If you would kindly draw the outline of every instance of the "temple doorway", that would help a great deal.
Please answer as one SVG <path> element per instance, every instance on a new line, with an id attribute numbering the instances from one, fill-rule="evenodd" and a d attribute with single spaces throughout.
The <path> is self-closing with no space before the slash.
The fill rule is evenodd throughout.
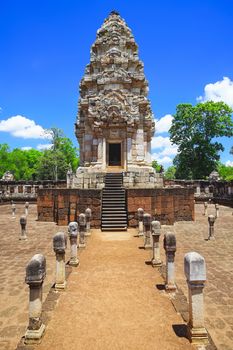
<path id="1" fill-rule="evenodd" d="M 120 166 L 122 165 L 121 156 L 121 143 L 109 143 L 108 146 L 109 146 L 108 153 L 108 165 L 111 166 Z"/>

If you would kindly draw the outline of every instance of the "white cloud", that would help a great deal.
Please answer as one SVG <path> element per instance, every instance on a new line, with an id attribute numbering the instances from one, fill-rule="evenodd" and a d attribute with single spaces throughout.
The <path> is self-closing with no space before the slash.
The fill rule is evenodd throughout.
<path id="1" fill-rule="evenodd" d="M 155 160 L 160 164 L 164 166 L 167 166 L 172 164 L 173 159 L 167 156 L 162 156 L 158 153 L 152 153 L 152 160 Z"/>
<path id="2" fill-rule="evenodd" d="M 24 146 L 26 147 L 21 147 L 22 150 L 29 150 L 33 148 L 29 146 Z"/>
<path id="3" fill-rule="evenodd" d="M 152 138 L 152 142 L 151 144 L 153 152 L 152 155 L 152 159 L 157 160 L 159 164 L 161 164 L 165 166 L 171 165 L 174 157 L 177 153 L 177 147 L 176 145 L 172 145 L 170 140 L 169 137 L 156 136 Z"/>
<path id="4" fill-rule="evenodd" d="M 233 167 L 233 161 L 227 160 L 229 161 L 226 161 L 225 165 L 228 166 L 229 166 Z"/>
<path id="5" fill-rule="evenodd" d="M 155 120 L 156 124 L 155 125 L 156 133 L 159 133 L 168 132 L 172 124 L 173 116 L 169 114 L 166 115 L 158 120 L 156 118 Z"/>
<path id="6" fill-rule="evenodd" d="M 37 147 L 37 149 L 41 151 L 42 150 L 46 150 L 51 148 L 52 146 L 52 144 L 38 144 Z"/>
<path id="7" fill-rule="evenodd" d="M 198 101 L 203 102 L 210 100 L 216 102 L 222 101 L 229 105 L 229 106 L 233 108 L 233 81 L 231 80 L 227 77 L 223 77 L 223 79 L 214 83 L 210 83 L 205 86 L 204 91 L 204 95 L 197 98 Z"/>
<path id="8" fill-rule="evenodd" d="M 0 123 L 0 131 L 5 132 L 9 132 L 12 136 L 27 139 L 50 139 L 51 135 L 47 133 L 47 132 L 42 126 L 38 125 L 32 120 L 20 115 L 16 115 L 9 118 L 5 120 L 1 120 Z"/>

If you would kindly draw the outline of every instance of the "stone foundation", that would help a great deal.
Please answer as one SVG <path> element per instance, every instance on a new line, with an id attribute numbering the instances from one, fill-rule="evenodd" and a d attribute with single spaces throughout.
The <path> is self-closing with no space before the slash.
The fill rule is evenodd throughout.
<path id="1" fill-rule="evenodd" d="M 152 215 L 153 219 L 158 220 L 163 224 L 173 225 L 175 221 L 183 221 L 181 220 L 191 221 L 195 219 L 194 208 L 194 190 L 191 188 L 159 188 L 155 189 L 126 189 L 127 200 L 128 220 L 128 226 L 133 227 L 137 226 L 137 209 L 141 207 L 147 212 Z M 53 221 L 60 225 L 68 225 L 69 222 L 76 221 L 79 214 L 84 212 L 88 206 L 92 211 L 92 227 L 100 228 L 101 222 L 101 190 L 95 189 L 85 190 L 87 189 L 39 189 L 38 194 L 37 206 L 38 208 L 38 221 Z"/>
<path id="2" fill-rule="evenodd" d="M 156 173 L 154 169 L 148 166 L 149 167 L 131 167 L 126 171 L 122 171 L 123 177 L 123 186 L 126 188 L 152 188 L 163 187 L 163 178 L 161 174 Z M 79 167 L 74 175 L 67 177 L 67 188 L 93 189 L 102 189 L 105 185 L 105 181 L 106 171 L 101 170 L 97 167 Z"/>

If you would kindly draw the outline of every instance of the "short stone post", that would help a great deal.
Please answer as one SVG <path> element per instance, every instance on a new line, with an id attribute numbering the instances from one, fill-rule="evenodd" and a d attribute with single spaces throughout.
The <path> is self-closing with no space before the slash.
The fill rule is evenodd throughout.
<path id="1" fill-rule="evenodd" d="M 147 213 L 146 212 L 143 216 L 143 221 L 145 229 L 145 234 L 144 249 L 151 249 L 151 215 Z"/>
<path id="2" fill-rule="evenodd" d="M 74 266 L 78 266 L 79 264 L 79 260 L 77 256 L 77 252 L 78 246 L 77 242 L 78 234 L 78 223 L 76 222 L 70 222 L 68 226 L 68 232 L 70 240 L 71 257 L 70 258 L 69 265 Z"/>
<path id="3" fill-rule="evenodd" d="M 44 279 L 46 275 L 46 261 L 45 257 L 41 254 L 37 254 L 32 257 L 26 268 L 26 276 L 25 281 L 29 286 L 29 324 L 25 334 L 25 338 L 24 342 L 27 344 L 39 343 L 45 330 L 45 326 L 42 322 L 41 318 L 42 308 L 42 288 Z"/>
<path id="4" fill-rule="evenodd" d="M 219 216 L 219 206 L 216 202 L 215 206 L 216 214 L 215 212 L 215 217 L 218 218 Z"/>
<path id="5" fill-rule="evenodd" d="M 164 247 L 166 255 L 166 278 L 165 289 L 168 291 L 174 291 L 176 290 L 175 279 L 175 266 L 174 262 L 176 249 L 176 238 L 174 234 L 170 232 L 169 232 L 164 235 Z"/>
<path id="6" fill-rule="evenodd" d="M 207 211 L 208 205 L 208 203 L 206 202 L 204 202 L 204 210 L 203 214 L 205 217 L 208 213 Z"/>
<path id="7" fill-rule="evenodd" d="M 20 217 L 20 221 L 21 231 L 19 238 L 19 240 L 27 240 L 26 229 L 27 219 L 25 215 L 24 215 Z"/>
<path id="8" fill-rule="evenodd" d="M 16 217 L 15 213 L 16 215 L 16 206 L 13 202 L 11 207 L 12 209 L 12 218 L 15 218 Z"/>
<path id="9" fill-rule="evenodd" d="M 84 248 L 86 247 L 85 240 L 85 230 L 86 222 L 86 218 L 84 213 L 80 213 L 82 214 L 79 214 L 79 220 L 78 218 L 79 226 L 79 246 L 80 248 Z"/>
<path id="10" fill-rule="evenodd" d="M 161 226 L 159 221 L 152 221 L 151 225 L 152 227 L 152 237 L 153 243 L 152 247 L 153 255 L 151 262 L 151 263 L 153 267 L 157 266 L 161 266 L 160 249 L 159 244 L 159 240 L 161 232 Z"/>
<path id="11" fill-rule="evenodd" d="M 67 245 L 67 241 L 66 236 L 64 232 L 59 232 L 54 235 L 53 240 L 53 248 L 56 255 L 56 274 L 55 289 L 60 290 L 65 289 L 66 285 L 65 266 L 65 250 Z"/>
<path id="12" fill-rule="evenodd" d="M 85 210 L 86 222 L 86 229 L 85 236 L 89 236 L 91 235 L 90 228 L 91 224 L 90 226 L 91 222 L 92 212 L 90 208 L 88 208 Z"/>
<path id="13" fill-rule="evenodd" d="M 204 311 L 203 294 L 203 290 L 206 279 L 206 270 L 205 259 L 199 254 L 195 252 L 190 252 L 185 255 L 184 260 L 184 267 L 185 275 L 187 280 L 189 296 L 189 313 L 188 332 L 188 336 L 192 344 L 205 345 L 209 343 L 208 338 L 207 332 L 204 326 Z"/>
<path id="14" fill-rule="evenodd" d="M 143 236 L 144 232 L 143 220 L 144 210 L 142 208 L 138 208 L 137 212 L 138 220 L 138 236 Z"/>
<path id="15" fill-rule="evenodd" d="M 25 202 L 25 213 L 26 217 L 28 214 L 29 206 L 29 202 Z"/>
<path id="16" fill-rule="evenodd" d="M 208 216 L 209 230 L 209 235 L 208 240 L 215 240 L 214 233 L 214 227 L 215 219 L 216 219 L 214 215 L 210 215 Z"/>

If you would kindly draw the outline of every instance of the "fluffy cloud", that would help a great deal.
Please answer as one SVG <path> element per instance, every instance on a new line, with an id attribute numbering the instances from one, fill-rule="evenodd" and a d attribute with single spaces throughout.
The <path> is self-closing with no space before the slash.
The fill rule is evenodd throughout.
<path id="1" fill-rule="evenodd" d="M 156 136 L 152 138 L 152 144 L 151 142 L 153 152 L 152 153 L 152 159 L 156 160 L 161 164 L 165 166 L 171 165 L 174 157 L 177 153 L 177 146 L 171 144 L 169 137 Z"/>
<path id="2" fill-rule="evenodd" d="M 173 116 L 169 114 L 166 115 L 158 120 L 156 118 L 155 120 L 156 124 L 155 125 L 156 133 L 161 133 L 168 132 L 171 126 L 172 122 Z"/>
<path id="3" fill-rule="evenodd" d="M 51 148 L 52 146 L 52 144 L 38 144 L 37 147 L 37 149 L 41 151 L 42 150 L 46 150 Z"/>
<path id="4" fill-rule="evenodd" d="M 205 86 L 204 91 L 204 95 L 197 98 L 198 101 L 204 102 L 210 100 L 217 102 L 222 101 L 229 105 L 229 106 L 233 108 L 233 81 L 232 81 L 227 77 L 223 77 L 223 79 L 214 83 L 210 83 Z"/>
<path id="5" fill-rule="evenodd" d="M 33 148 L 29 146 L 24 146 L 26 147 L 21 147 L 22 150 L 29 150 Z"/>
<path id="6" fill-rule="evenodd" d="M 227 160 L 229 161 L 226 161 L 225 165 L 228 166 L 232 166 L 233 168 L 233 161 Z"/>
<path id="7" fill-rule="evenodd" d="M 20 115 L 16 115 L 9 118 L 5 120 L 1 120 L 0 123 L 0 131 L 4 132 L 8 132 L 13 136 L 22 138 L 27 139 L 50 139 L 51 137 L 42 126 L 38 125 L 32 120 Z"/>

